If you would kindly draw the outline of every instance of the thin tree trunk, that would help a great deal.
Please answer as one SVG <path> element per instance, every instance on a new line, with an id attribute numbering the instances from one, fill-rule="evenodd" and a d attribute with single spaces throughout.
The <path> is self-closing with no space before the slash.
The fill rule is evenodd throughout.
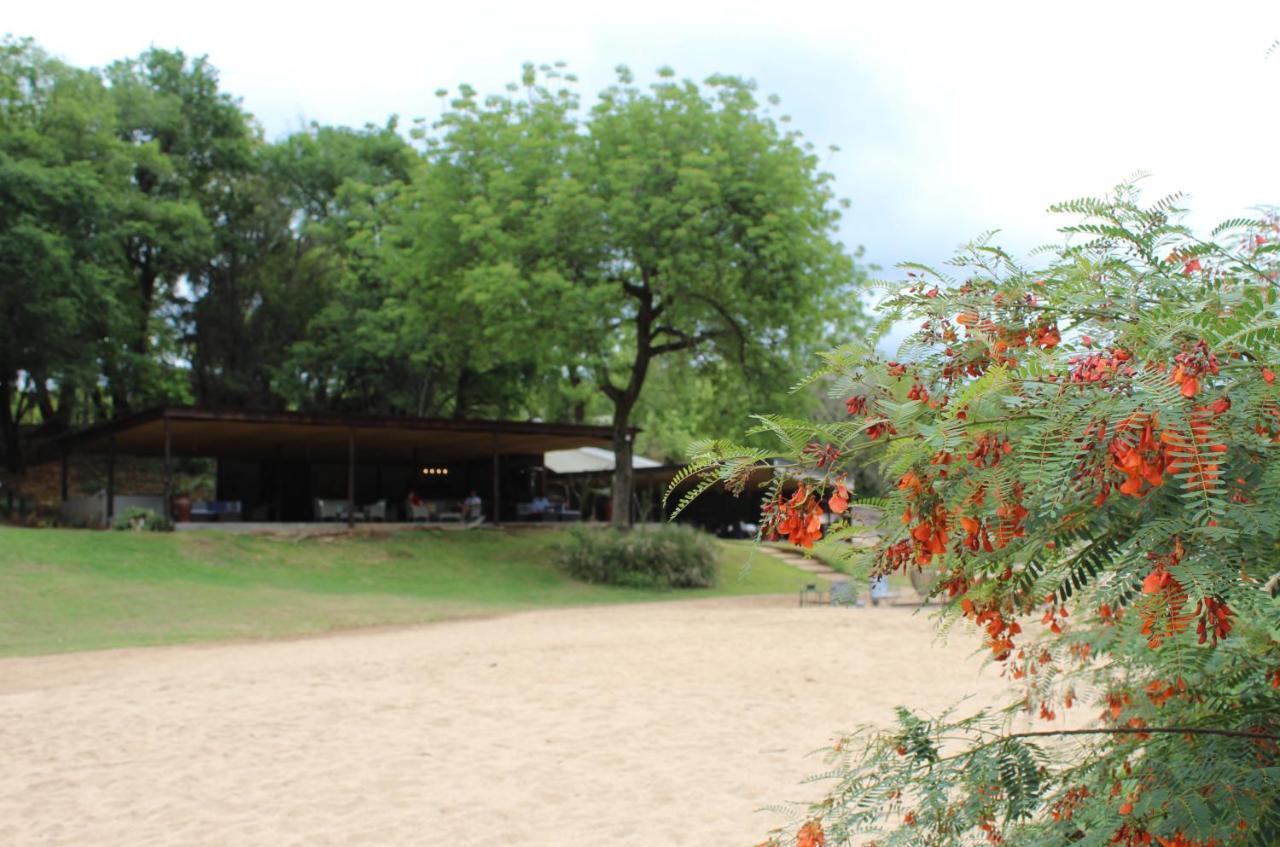
<path id="1" fill-rule="evenodd" d="M 631 498 L 633 479 L 633 444 L 629 424 L 631 403 L 616 405 L 612 433 L 612 449 L 614 454 L 615 466 L 612 479 L 611 524 L 614 528 L 623 529 L 632 527 Z"/>
<path id="2" fill-rule="evenodd" d="M 22 471 L 20 435 L 18 421 L 14 415 L 14 393 L 12 380 L 6 378 L 0 385 L 0 438 L 3 444 L 5 464 L 8 470 L 15 472 Z"/>

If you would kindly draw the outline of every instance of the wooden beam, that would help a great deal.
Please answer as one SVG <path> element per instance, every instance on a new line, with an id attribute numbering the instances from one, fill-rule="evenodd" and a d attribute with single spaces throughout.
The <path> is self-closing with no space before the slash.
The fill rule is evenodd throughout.
<path id="1" fill-rule="evenodd" d="M 354 526 L 355 456 L 356 447 L 355 428 L 349 428 L 348 433 L 348 457 L 347 480 L 347 522 L 349 527 Z"/>
<path id="2" fill-rule="evenodd" d="M 163 419 L 164 441 L 164 457 L 163 461 L 164 483 L 164 508 L 166 516 L 172 518 L 172 461 L 172 435 L 168 419 L 166 415 Z"/>
<path id="3" fill-rule="evenodd" d="M 283 476 L 282 469 L 283 457 L 283 448 L 282 444 L 277 444 L 275 452 L 274 469 L 273 519 L 278 522 L 283 522 L 282 507 L 282 498 Z"/>
<path id="4" fill-rule="evenodd" d="M 498 443 L 498 433 L 495 431 L 492 435 L 492 461 L 493 505 L 493 521 L 495 526 L 499 526 L 501 522 L 500 513 L 500 498 L 501 494 L 499 460 Z"/>
<path id="5" fill-rule="evenodd" d="M 109 527 L 114 517 L 115 475 L 116 441 L 113 435 L 109 441 L 106 501 L 106 515 L 108 526 Z"/>
<path id="6" fill-rule="evenodd" d="M 60 471 L 60 492 L 61 500 L 64 504 L 68 500 L 69 452 L 64 449 L 61 454 Z"/>

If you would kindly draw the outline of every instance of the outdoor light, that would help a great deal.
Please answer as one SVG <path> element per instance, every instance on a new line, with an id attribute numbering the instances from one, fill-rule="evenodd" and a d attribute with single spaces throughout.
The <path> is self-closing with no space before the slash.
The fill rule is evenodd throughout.
<path id="1" fill-rule="evenodd" d="M 447 467 L 421 467 L 421 475 L 427 476 L 448 475 L 449 471 Z"/>

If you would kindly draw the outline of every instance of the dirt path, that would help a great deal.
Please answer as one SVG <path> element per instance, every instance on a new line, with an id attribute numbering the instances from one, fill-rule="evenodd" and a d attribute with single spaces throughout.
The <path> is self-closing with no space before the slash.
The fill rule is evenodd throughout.
<path id="1" fill-rule="evenodd" d="M 399 630 L 270 643 L 132 650 L 0 661 L 0 845 L 421 845 L 482 843 L 532 845 L 736 845 L 757 843 L 777 818 L 754 811 L 765 804 L 812 795 L 798 782 L 822 763 L 804 755 L 829 741 L 834 731 L 865 721 L 886 721 L 898 702 L 938 709 L 969 694 L 988 702 L 1004 685 L 960 644 L 933 645 L 928 618 L 903 609 L 798 608 L 788 596 L 546 611 Z"/>

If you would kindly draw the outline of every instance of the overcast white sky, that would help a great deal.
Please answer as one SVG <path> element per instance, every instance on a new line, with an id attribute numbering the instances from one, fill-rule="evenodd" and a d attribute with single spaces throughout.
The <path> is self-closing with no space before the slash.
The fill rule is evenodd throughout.
<path id="1" fill-rule="evenodd" d="M 957 245 L 989 227 L 1002 229 L 1001 243 L 1019 251 L 1053 238 L 1053 220 L 1042 212 L 1052 202 L 1104 190 L 1136 170 L 1150 171 L 1149 197 L 1186 190 L 1203 225 L 1280 199 L 1280 51 L 1266 52 L 1280 36 L 1280 2 L 1273 0 L 1198 2 L 873 2 L 567 2 L 344 3 L 95 1 L 11 3 L 0 26 L 77 65 L 97 66 L 155 45 L 208 55 L 221 72 L 224 89 L 240 97 L 272 138 L 312 121 L 356 125 L 437 114 L 435 89 L 465 82 L 489 92 L 518 77 L 521 62 L 567 61 L 588 94 L 612 81 L 614 65 L 628 63 L 643 80 L 662 64 L 695 79 L 720 71 L 754 78 L 817 146 L 840 145 L 828 162 L 841 194 L 853 202 L 842 229 L 846 243 L 866 245 L 868 258 L 886 267 L 906 259 L 939 263 Z"/>

